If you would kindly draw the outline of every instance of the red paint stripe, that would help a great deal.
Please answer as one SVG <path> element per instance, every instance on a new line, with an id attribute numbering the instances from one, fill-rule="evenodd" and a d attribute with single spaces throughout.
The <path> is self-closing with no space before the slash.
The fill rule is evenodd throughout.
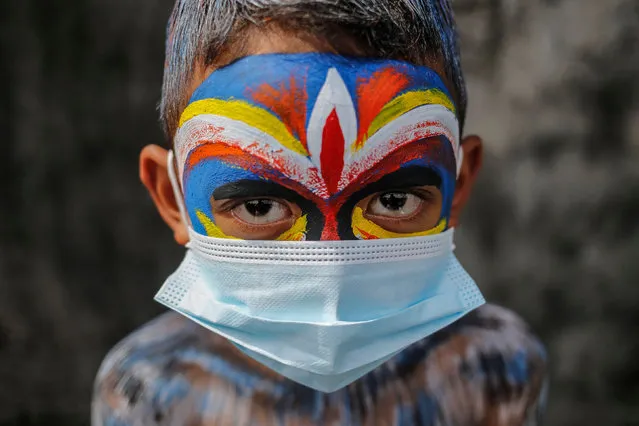
<path id="1" fill-rule="evenodd" d="M 443 164 L 446 168 L 454 173 L 455 168 L 454 156 L 449 146 L 444 146 L 441 140 L 434 136 L 433 138 L 421 139 L 399 147 L 377 162 L 357 176 L 349 176 L 350 183 L 342 191 L 339 198 L 345 200 L 357 191 L 369 184 L 380 179 L 386 175 L 398 170 L 407 162 L 418 159 L 428 159 L 436 164 Z"/>
<path id="2" fill-rule="evenodd" d="M 334 211 L 330 211 L 327 215 L 325 211 L 324 215 L 325 221 L 320 238 L 321 241 L 336 241 L 341 239 L 338 233 L 338 227 L 336 215 Z"/>
<path id="3" fill-rule="evenodd" d="M 340 125 L 336 109 L 333 109 L 327 119 L 323 130 L 322 147 L 320 155 L 321 173 L 331 196 L 337 192 L 338 185 L 344 165 L 344 158 L 345 142 L 342 129 Z"/>
<path id="4" fill-rule="evenodd" d="M 378 239 L 380 238 L 367 232 L 358 227 L 357 229 L 364 239 L 370 240 L 374 239 Z"/>

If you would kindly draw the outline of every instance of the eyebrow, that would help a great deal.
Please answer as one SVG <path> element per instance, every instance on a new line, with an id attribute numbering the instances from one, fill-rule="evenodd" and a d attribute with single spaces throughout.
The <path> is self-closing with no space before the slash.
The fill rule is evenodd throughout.
<path id="1" fill-rule="evenodd" d="M 401 191 L 423 186 L 434 186 L 441 190 L 442 179 L 437 171 L 431 167 L 424 165 L 418 166 L 409 166 L 388 174 L 377 180 L 355 191 L 349 195 L 347 205 L 351 203 L 353 205 L 371 194 L 394 191 Z"/>
<path id="2" fill-rule="evenodd" d="M 230 199 L 234 199 L 258 197 L 269 197 L 282 198 L 294 202 L 298 202 L 305 199 L 300 194 L 275 182 L 264 180 L 258 180 L 244 179 L 222 185 L 215 189 L 212 195 L 215 200 Z"/>
<path id="3" fill-rule="evenodd" d="M 429 167 L 423 166 L 406 167 L 384 176 L 380 179 L 367 185 L 352 195 L 359 198 L 377 192 L 404 189 L 420 186 L 434 186 L 440 189 L 442 180 L 438 173 Z M 308 202 L 308 200 L 295 191 L 285 187 L 275 182 L 264 180 L 244 179 L 222 185 L 214 190 L 212 195 L 215 200 L 250 198 L 257 197 L 267 197 L 282 198 L 297 203 Z"/>
<path id="4" fill-rule="evenodd" d="M 440 189 L 442 180 L 438 173 L 430 167 L 424 166 L 411 166 L 406 167 L 384 176 L 378 180 L 367 185 L 358 192 L 362 193 L 365 192 L 368 194 L 378 192 L 401 189 L 419 186 L 434 186 Z"/>

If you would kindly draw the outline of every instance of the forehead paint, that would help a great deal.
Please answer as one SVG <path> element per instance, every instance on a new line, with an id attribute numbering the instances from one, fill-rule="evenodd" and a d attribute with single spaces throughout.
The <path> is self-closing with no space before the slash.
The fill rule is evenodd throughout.
<path id="1" fill-rule="evenodd" d="M 330 227 L 333 238 L 337 232 L 336 211 L 348 204 L 346 199 L 363 185 L 407 165 L 428 167 L 440 172 L 445 205 L 443 217 L 448 214 L 456 173 L 456 161 L 459 150 L 459 130 L 454 103 L 440 78 L 433 70 L 398 61 L 356 59 L 327 54 L 312 53 L 290 55 L 276 54 L 247 57 L 214 72 L 195 92 L 179 123 L 179 129 L 174 140 L 179 172 L 183 185 L 187 209 L 195 230 L 205 232 L 199 221 L 197 211 L 210 215 L 210 198 L 217 187 L 241 180 L 270 180 L 295 190 L 306 199 L 313 201 L 323 216 L 324 227 Z"/>

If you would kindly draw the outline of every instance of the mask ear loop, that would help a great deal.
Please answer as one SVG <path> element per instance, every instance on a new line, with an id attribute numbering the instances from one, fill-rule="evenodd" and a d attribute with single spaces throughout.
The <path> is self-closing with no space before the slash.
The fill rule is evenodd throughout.
<path id="1" fill-rule="evenodd" d="M 460 144 L 458 151 L 457 160 L 457 164 L 456 168 L 457 168 L 456 174 L 458 174 L 456 176 L 458 179 L 461 171 L 461 167 L 464 159 L 464 153 L 462 148 Z"/>
<path id="2" fill-rule="evenodd" d="M 456 172 L 456 179 L 458 179 L 459 178 L 464 157 L 464 153 L 460 143 L 458 150 L 458 153 L 456 161 L 457 162 L 456 167 L 457 171 Z M 455 242 L 453 238 L 452 246 L 452 250 L 453 252 L 456 248 Z M 451 226 L 450 230 L 451 229 L 453 233 L 455 232 L 455 228 Z"/>
<path id="3" fill-rule="evenodd" d="M 169 150 L 167 157 L 167 168 L 169 177 L 173 190 L 175 199 L 179 209 L 182 220 L 187 229 L 190 228 L 190 222 L 186 213 L 183 196 L 176 174 L 175 168 L 174 155 L 173 150 Z"/>

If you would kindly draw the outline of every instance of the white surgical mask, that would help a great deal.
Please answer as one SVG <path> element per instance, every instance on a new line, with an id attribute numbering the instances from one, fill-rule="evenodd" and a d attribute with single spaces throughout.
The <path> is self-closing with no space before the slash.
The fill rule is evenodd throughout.
<path id="1" fill-rule="evenodd" d="M 321 391 L 332 392 L 356 380 L 408 346 L 448 325 L 485 302 L 479 289 L 454 256 L 453 229 L 431 236 L 396 239 L 341 241 L 259 241 L 220 239 L 199 235 L 189 228 L 190 236 L 186 257 L 175 273 L 170 276 L 156 296 L 156 300 L 230 340 L 249 356 L 292 380 Z M 170 158 L 169 168 L 177 199 L 182 201 Z"/>

